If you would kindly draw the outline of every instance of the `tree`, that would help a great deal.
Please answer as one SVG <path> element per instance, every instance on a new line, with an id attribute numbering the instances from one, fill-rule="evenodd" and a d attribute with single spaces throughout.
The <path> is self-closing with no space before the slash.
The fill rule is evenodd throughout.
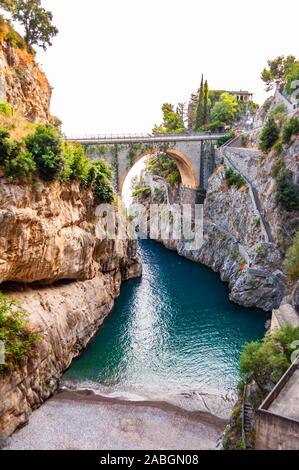
<path id="1" fill-rule="evenodd" d="M 197 107 L 196 118 L 195 127 L 196 129 L 200 129 L 203 126 L 204 122 L 204 81 L 203 74 L 201 78 L 201 83 L 200 85 L 198 102 Z"/>
<path id="2" fill-rule="evenodd" d="M 0 0 L 0 6 L 11 13 L 12 19 L 20 23 L 24 27 L 25 33 L 24 39 L 29 46 L 37 45 L 45 50 L 52 45 L 51 39 L 58 34 L 58 30 L 52 23 L 53 17 L 52 13 L 41 6 L 41 0 Z"/>
<path id="3" fill-rule="evenodd" d="M 211 112 L 211 118 L 214 123 L 218 123 L 221 125 L 227 125 L 232 124 L 236 116 L 238 108 L 238 104 L 235 96 L 229 94 L 225 92 L 221 96 L 220 101 L 216 102 Z"/>
<path id="4" fill-rule="evenodd" d="M 203 124 L 207 124 L 209 119 L 209 88 L 207 80 L 206 79 L 204 86 L 204 96 L 203 115 Z"/>
<path id="5" fill-rule="evenodd" d="M 295 210 L 299 208 L 299 193 L 298 186 L 293 183 L 293 173 L 290 169 L 286 168 L 282 168 L 279 172 L 276 178 L 277 186 L 277 199 L 287 211 L 291 211 Z"/>
<path id="6" fill-rule="evenodd" d="M 178 103 L 176 111 L 177 114 L 180 115 L 184 123 L 187 121 L 186 114 L 186 103 Z"/>
<path id="7" fill-rule="evenodd" d="M 163 119 L 163 125 L 157 126 L 157 124 L 153 130 L 153 134 L 162 133 L 182 133 L 184 130 L 184 123 L 183 119 L 181 115 L 174 111 L 173 105 L 169 103 L 164 103 L 162 107 Z"/>
<path id="8" fill-rule="evenodd" d="M 284 56 L 280 56 L 273 60 L 268 60 L 268 67 L 263 70 L 261 77 L 266 85 L 266 91 L 270 91 L 277 85 L 285 85 L 288 80 L 288 78 L 292 72 L 295 66 L 299 64 L 298 60 L 294 56 L 290 55 L 286 57 Z"/>
<path id="9" fill-rule="evenodd" d="M 271 111 L 270 114 L 270 116 L 274 118 L 280 129 L 282 127 L 287 118 L 288 111 L 287 108 L 283 102 L 279 102 Z"/>
<path id="10" fill-rule="evenodd" d="M 297 98 L 298 94 L 299 76 L 299 62 L 295 63 L 287 77 L 287 82 L 285 88 L 286 92 L 290 95 L 296 92 L 296 94 L 295 98 Z"/>
<path id="11" fill-rule="evenodd" d="M 263 152 L 269 152 L 277 140 L 280 134 L 279 128 L 274 119 L 272 116 L 270 116 L 262 130 L 260 138 L 259 147 Z"/>
<path id="12" fill-rule="evenodd" d="M 191 129 L 195 128 L 196 114 L 198 98 L 198 95 L 195 93 L 193 93 L 190 98 L 190 100 L 188 106 L 188 128 Z"/>
<path id="13" fill-rule="evenodd" d="M 16 2 L 16 0 L 0 0 L 0 7 L 9 12 L 12 12 L 15 6 Z"/>
<path id="14" fill-rule="evenodd" d="M 25 140 L 25 145 L 32 156 L 39 172 L 40 176 L 46 181 L 51 181 L 58 177 L 62 170 L 65 162 L 63 154 L 62 141 L 60 136 L 56 129 L 48 125 L 39 125 L 36 129 L 35 133 L 26 137 Z"/>
<path id="15" fill-rule="evenodd" d="M 148 157 L 146 167 L 148 172 L 153 175 L 159 176 L 165 180 L 169 182 L 172 187 L 176 185 L 181 183 L 181 176 L 177 166 L 175 162 L 169 157 L 163 153 L 158 153 L 158 154 Z"/>
<path id="16" fill-rule="evenodd" d="M 299 133 L 299 120 L 296 116 L 292 116 L 285 125 L 283 129 L 283 142 L 285 143 L 289 143 L 293 135 L 295 135 Z"/>
<path id="17" fill-rule="evenodd" d="M 245 346 L 240 359 L 240 369 L 244 379 L 247 381 L 252 377 L 263 393 L 267 393 L 269 389 L 269 385 L 273 386 L 281 377 L 291 364 L 291 355 L 293 351 L 292 344 L 299 339 L 299 328 L 287 325 L 271 334 L 266 336 L 262 342 L 254 342 L 250 343 Z"/>
<path id="18" fill-rule="evenodd" d="M 113 174 L 112 170 L 107 163 L 103 160 L 97 160 L 93 165 L 93 180 L 92 184 L 95 197 L 100 202 L 109 204 L 113 202 L 115 195 L 114 189 L 112 184 Z"/>

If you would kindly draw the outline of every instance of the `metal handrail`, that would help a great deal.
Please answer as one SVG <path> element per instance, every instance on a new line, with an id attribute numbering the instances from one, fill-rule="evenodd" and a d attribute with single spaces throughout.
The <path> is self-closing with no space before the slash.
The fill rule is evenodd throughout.
<path id="1" fill-rule="evenodd" d="M 162 134 L 158 135 L 132 134 L 120 134 L 112 135 L 114 134 L 95 135 L 69 136 L 65 136 L 65 139 L 69 141 L 88 142 L 104 142 L 111 143 L 118 142 L 122 143 L 147 142 L 166 142 L 189 141 L 216 140 L 227 134 L 220 134 L 196 134 L 192 135 L 184 134 Z"/>

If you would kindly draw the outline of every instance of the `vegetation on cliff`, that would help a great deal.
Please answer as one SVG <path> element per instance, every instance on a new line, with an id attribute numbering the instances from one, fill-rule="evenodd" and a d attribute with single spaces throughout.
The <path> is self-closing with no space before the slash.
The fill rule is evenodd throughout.
<path id="1" fill-rule="evenodd" d="M 0 365 L 0 375 L 8 371 L 14 370 L 21 365 L 23 360 L 33 351 L 38 339 L 37 333 L 30 330 L 26 320 L 26 313 L 20 307 L 17 302 L 9 299 L 2 293 L 0 291 L 0 341 L 3 342 L 4 363 Z"/>
<path id="2" fill-rule="evenodd" d="M 280 134 L 280 131 L 278 126 L 273 116 L 271 116 L 267 121 L 261 132 L 260 139 L 259 148 L 264 152 L 269 152 L 272 148 L 273 146 L 276 142 Z"/>
<path id="3" fill-rule="evenodd" d="M 279 104 L 272 109 L 266 122 L 260 134 L 259 147 L 264 153 L 268 153 L 273 152 L 280 157 L 272 164 L 272 176 L 276 179 L 277 187 L 277 200 L 280 204 L 282 208 L 289 212 L 299 209 L 299 189 L 293 178 L 293 172 L 285 165 L 285 156 L 290 147 L 299 134 L 299 120 L 297 116 L 287 117 L 287 113 L 283 105 Z"/>
<path id="4" fill-rule="evenodd" d="M 254 115 L 257 110 L 259 105 L 251 101 L 247 102 L 238 101 L 234 93 L 221 90 L 210 90 L 207 80 L 204 82 L 202 77 L 201 85 L 197 93 L 193 93 L 188 104 L 188 128 L 198 131 L 205 131 L 205 130 L 230 127 L 235 123 L 236 123 L 249 112 Z"/>
<path id="5" fill-rule="evenodd" d="M 182 117 L 179 113 L 174 111 L 173 105 L 168 103 L 164 103 L 162 107 L 163 119 L 163 124 L 159 125 L 155 125 L 153 130 L 153 134 L 168 133 L 182 133 L 184 130 L 184 122 Z"/>
<path id="6" fill-rule="evenodd" d="M 45 50 L 52 45 L 52 38 L 58 34 L 58 29 L 52 24 L 53 16 L 51 12 L 44 9 L 41 4 L 41 0 L 0 0 L 0 7 L 9 12 L 11 15 L 12 20 L 20 24 L 24 29 L 25 34 L 24 39 L 26 45 L 30 47 L 36 45 L 43 48 Z"/>
<path id="7" fill-rule="evenodd" d="M 64 142 L 58 130 L 49 125 L 36 125 L 33 133 L 26 136 L 20 141 L 10 139 L 9 131 L 0 129 L 0 169 L 5 176 L 13 180 L 22 177 L 30 181 L 38 176 L 45 181 L 49 182 L 58 179 L 63 183 L 73 180 L 79 181 L 85 187 L 89 187 L 93 189 L 96 199 L 102 202 L 111 203 L 114 198 L 114 192 L 112 184 L 113 174 L 106 162 L 101 160 L 92 162 L 88 159 L 82 146 L 78 144 Z"/>
<path id="8" fill-rule="evenodd" d="M 238 388 L 238 400 L 233 410 L 231 417 L 230 424 L 226 429 L 223 440 L 224 449 L 235 450 L 241 450 L 246 448 L 242 437 L 242 407 L 245 387 L 247 384 L 246 402 L 252 406 L 253 410 L 257 410 L 259 406 L 290 366 L 292 362 L 291 358 L 296 348 L 295 346 L 299 339 L 299 327 L 295 328 L 289 324 L 271 333 L 268 333 L 262 341 L 257 341 L 246 344 L 240 358 L 240 367 L 241 377 Z M 254 428 L 251 433 L 247 433 L 247 438 L 253 447 L 254 445 Z"/>
<path id="9" fill-rule="evenodd" d="M 294 238 L 293 244 L 291 246 L 288 251 L 285 260 L 285 264 L 284 262 L 286 272 L 289 277 L 291 281 L 297 281 L 299 278 L 299 230 L 298 230 Z"/>
<path id="10" fill-rule="evenodd" d="M 268 91 L 272 90 L 275 86 L 283 86 L 288 94 L 291 94 L 294 90 L 292 84 L 294 81 L 299 79 L 299 61 L 293 54 L 288 56 L 280 56 L 272 60 L 268 60 L 268 67 L 263 70 L 261 77 L 266 86 L 266 90 Z"/>
<path id="11" fill-rule="evenodd" d="M 229 188 L 233 186 L 237 187 L 239 190 L 241 187 L 245 187 L 247 186 L 247 182 L 246 181 L 241 175 L 230 168 L 226 168 L 225 171 L 225 179 Z"/>
<path id="12" fill-rule="evenodd" d="M 299 340 L 299 327 L 296 328 L 290 325 L 287 325 L 265 336 L 262 342 L 251 342 L 245 346 L 240 359 L 240 366 L 242 381 L 245 383 L 253 379 L 257 385 L 259 389 L 261 399 L 265 397 L 269 391 L 280 379 L 291 364 L 291 356 L 294 352 L 294 343 Z"/>
<path id="13" fill-rule="evenodd" d="M 147 159 L 146 168 L 149 174 L 158 176 L 162 178 L 168 182 L 172 188 L 176 186 L 181 183 L 181 176 L 177 166 L 175 162 L 169 157 L 165 154 L 161 153 L 156 154 L 151 156 Z"/>

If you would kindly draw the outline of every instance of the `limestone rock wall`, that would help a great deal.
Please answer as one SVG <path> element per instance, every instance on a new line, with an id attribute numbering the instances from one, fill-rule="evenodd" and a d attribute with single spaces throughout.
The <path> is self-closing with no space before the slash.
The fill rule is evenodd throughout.
<path id="1" fill-rule="evenodd" d="M 50 283 L 60 280 L 84 280 L 94 278 L 98 272 L 107 270 L 107 260 L 113 264 L 113 270 L 122 267 L 123 259 L 127 258 L 126 252 L 129 242 L 121 240 L 102 241 L 97 239 L 95 229 L 97 221 L 92 191 L 82 189 L 77 182 L 62 185 L 58 182 L 47 183 L 40 181 L 32 184 L 13 184 L 1 177 L 0 192 L 0 282 L 9 281 L 31 283 L 37 281 L 44 283 Z M 130 246 L 132 260 L 137 259 L 136 246 L 133 241 Z"/>
<path id="2" fill-rule="evenodd" d="M 91 339 L 113 307 L 115 298 L 119 295 L 121 282 L 141 275 L 141 265 L 138 258 L 136 241 L 127 239 L 101 240 L 96 237 L 96 224 L 103 225 L 103 220 L 96 217 L 96 207 L 91 190 L 84 190 L 75 182 L 67 184 L 36 182 L 32 184 L 12 184 L 1 177 L 0 184 L 0 287 L 7 295 L 19 300 L 28 317 L 30 327 L 39 334 L 39 341 L 32 355 L 24 362 L 19 370 L 0 377 L 0 440 L 4 439 L 27 421 L 31 411 L 42 404 L 56 389 L 63 372 Z"/>
<path id="3" fill-rule="evenodd" d="M 239 190 L 234 187 L 228 188 L 224 179 L 224 170 L 221 166 L 210 179 L 208 192 L 204 207 L 204 244 L 194 258 L 220 273 L 222 280 L 229 283 L 231 300 L 247 307 L 258 307 L 268 311 L 280 305 L 285 291 L 285 281 L 281 266 L 282 261 L 281 256 L 275 245 L 265 242 L 264 235 L 252 203 L 248 190 L 244 189 Z"/>
<path id="4" fill-rule="evenodd" d="M 51 87 L 45 75 L 41 70 L 35 61 L 34 55 L 28 52 L 21 39 L 6 22 L 1 22 L 0 41 L 0 86 L 1 94 L 0 99 L 8 102 L 25 117 L 32 122 L 47 122 L 50 118 L 49 109 L 52 91 Z"/>
<path id="5" fill-rule="evenodd" d="M 197 262 L 204 264 L 220 274 L 222 280 L 229 283 L 231 300 L 246 307 L 257 307 L 269 311 L 279 306 L 285 294 L 285 277 L 282 271 L 282 256 L 276 245 L 267 241 L 254 205 L 248 189 L 228 188 L 225 181 L 224 172 L 224 167 L 219 166 L 209 180 L 208 190 L 204 204 L 203 219 L 203 243 L 200 249 L 192 250 L 188 249 L 188 243 L 183 240 L 159 239 L 167 248 L 177 251 L 180 255 Z M 180 193 L 176 191 L 176 198 L 167 197 L 174 204 L 183 204 Z M 157 203 L 154 192 L 149 200 L 140 199 L 137 201 L 146 204 Z"/>
<path id="6" fill-rule="evenodd" d="M 29 314 L 29 320 L 32 328 L 39 333 L 40 340 L 33 355 L 28 360 L 21 369 L 0 378 L 0 441 L 3 441 L 19 427 L 27 422 L 32 411 L 41 405 L 58 387 L 62 373 L 70 365 L 73 358 L 77 356 L 93 336 L 113 307 L 115 297 L 118 295 L 121 282 L 121 276 L 120 271 L 107 274 L 101 274 L 92 280 L 76 282 L 49 288 L 37 289 L 27 289 L 22 292 L 11 292 L 11 297 L 18 299 Z"/>

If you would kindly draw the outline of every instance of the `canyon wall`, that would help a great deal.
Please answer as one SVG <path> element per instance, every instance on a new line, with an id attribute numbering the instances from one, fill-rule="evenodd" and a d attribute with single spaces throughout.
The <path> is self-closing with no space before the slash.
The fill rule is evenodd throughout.
<path id="1" fill-rule="evenodd" d="M 285 293 L 285 279 L 281 267 L 282 260 L 281 255 L 276 246 L 266 240 L 257 214 L 248 190 L 244 186 L 241 190 L 234 187 L 228 188 L 225 179 L 223 166 L 219 166 L 209 181 L 208 189 L 203 209 L 203 242 L 201 248 L 194 250 L 188 249 L 188 241 L 172 239 L 172 227 L 169 240 L 159 237 L 158 241 L 162 242 L 166 247 L 191 260 L 205 265 L 220 273 L 221 279 L 229 284 L 231 300 L 246 307 L 258 307 L 268 311 L 279 306 Z M 157 203 L 155 193 L 151 194 L 150 198 L 139 197 L 138 202 L 147 204 L 152 203 Z M 181 204 L 180 192 L 169 190 L 177 196 L 172 198 L 172 203 Z"/>
<path id="2" fill-rule="evenodd" d="M 0 439 L 4 439 L 27 421 L 31 412 L 53 393 L 58 386 L 63 372 L 97 332 L 99 327 L 113 308 L 115 298 L 119 295 L 121 282 L 141 275 L 141 267 L 138 256 L 136 241 L 127 239 L 99 240 L 96 236 L 96 225 L 104 222 L 95 215 L 95 206 L 92 191 L 83 189 L 75 182 L 62 185 L 58 182 L 46 183 L 38 180 L 33 184 L 13 184 L 1 177 L 0 192 L 0 273 L 1 289 L 8 296 L 19 301 L 23 309 L 27 312 L 30 328 L 38 333 L 39 341 L 33 352 L 18 369 L 0 378 Z"/>
<path id="3" fill-rule="evenodd" d="M 30 52 L 23 40 L 12 28 L 9 24 L 0 19 L 0 100 L 9 102 L 14 109 L 18 111 L 31 122 L 48 122 L 50 118 L 49 108 L 51 99 L 52 89 L 45 75 L 35 61 L 34 52 Z"/>

